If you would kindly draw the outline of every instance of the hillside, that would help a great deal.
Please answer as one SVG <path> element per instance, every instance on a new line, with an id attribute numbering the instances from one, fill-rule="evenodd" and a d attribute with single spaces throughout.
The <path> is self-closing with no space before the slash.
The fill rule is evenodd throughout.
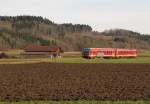
<path id="1" fill-rule="evenodd" d="M 109 30 L 102 32 L 94 32 L 90 26 L 86 25 L 74 24 L 76 25 L 70 24 L 57 24 L 45 18 L 32 16 L 20 16 L 12 17 L 4 16 L 0 16 L 0 48 L 23 48 L 25 45 L 30 44 L 52 45 L 57 45 L 63 47 L 64 50 L 69 51 L 78 51 L 82 49 L 84 47 L 109 47 L 128 48 L 149 49 L 150 49 L 150 35 L 146 35 L 126 30 L 120 29 L 113 30 Z"/>

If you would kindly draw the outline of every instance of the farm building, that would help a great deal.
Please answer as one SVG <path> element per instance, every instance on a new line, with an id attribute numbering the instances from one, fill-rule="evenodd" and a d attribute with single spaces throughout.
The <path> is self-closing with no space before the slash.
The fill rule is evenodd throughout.
<path id="1" fill-rule="evenodd" d="M 24 49 L 24 54 L 29 55 L 48 55 L 52 57 L 58 57 L 62 55 L 60 54 L 64 52 L 63 51 L 61 47 L 53 46 L 54 47 L 48 46 L 34 45 L 27 45 Z"/>

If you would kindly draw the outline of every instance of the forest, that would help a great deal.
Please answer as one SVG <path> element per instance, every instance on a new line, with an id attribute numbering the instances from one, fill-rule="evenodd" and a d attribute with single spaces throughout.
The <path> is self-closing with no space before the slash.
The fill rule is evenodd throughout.
<path id="1" fill-rule="evenodd" d="M 91 26 L 88 25 L 67 23 L 61 24 L 56 23 L 46 18 L 39 16 L 0 16 L 0 49 L 7 48 L 13 49 L 16 48 L 22 48 L 29 44 L 49 45 L 56 46 L 60 46 L 66 51 L 79 51 L 83 49 L 81 48 L 88 47 L 102 47 L 131 48 L 144 49 L 149 50 L 150 48 L 150 35 L 146 34 L 141 34 L 130 30 L 120 29 L 116 29 L 106 30 L 102 32 L 98 32 L 93 30 Z"/>

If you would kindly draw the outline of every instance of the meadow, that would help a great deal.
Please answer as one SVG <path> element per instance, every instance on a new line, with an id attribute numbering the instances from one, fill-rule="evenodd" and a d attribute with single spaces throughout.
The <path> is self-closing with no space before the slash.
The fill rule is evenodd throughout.
<path id="1" fill-rule="evenodd" d="M 5 53 L 11 56 L 13 56 L 13 58 L 4 59 L 0 59 L 0 64 L 13 64 L 30 63 L 39 63 L 43 62 L 50 63 L 75 63 L 79 64 L 94 63 L 100 64 L 111 63 L 115 64 L 116 63 L 122 63 L 126 64 L 131 63 L 137 63 L 141 64 L 143 63 L 150 64 L 150 51 L 139 51 L 138 56 L 139 57 L 133 58 L 128 58 L 112 59 L 105 59 L 101 58 L 89 59 L 85 59 L 81 57 L 81 53 L 79 52 L 67 52 L 63 53 L 63 57 L 61 58 L 51 58 L 47 56 L 25 56 L 21 54 L 24 51 L 20 50 L 12 50 L 8 51 L 5 51 Z"/>

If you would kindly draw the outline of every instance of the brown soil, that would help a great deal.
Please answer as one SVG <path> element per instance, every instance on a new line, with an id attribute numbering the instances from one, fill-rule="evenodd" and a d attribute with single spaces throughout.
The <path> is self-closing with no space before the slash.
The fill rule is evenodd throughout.
<path id="1" fill-rule="evenodd" d="M 33 64 L 11 65 L 0 65 L 0 100 L 57 100 L 150 100 L 150 65 L 138 64 L 105 64 L 101 65 L 97 64 L 50 64 L 42 63 L 40 64 Z"/>

